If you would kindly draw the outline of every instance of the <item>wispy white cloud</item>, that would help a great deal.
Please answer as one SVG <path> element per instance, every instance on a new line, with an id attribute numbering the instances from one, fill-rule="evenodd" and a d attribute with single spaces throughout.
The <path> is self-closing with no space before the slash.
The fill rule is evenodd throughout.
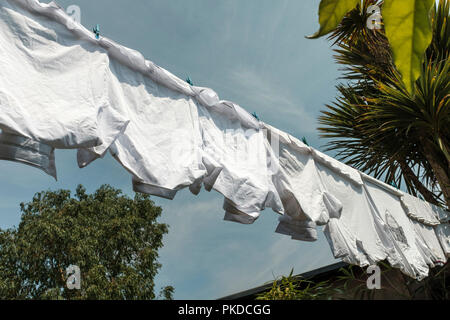
<path id="1" fill-rule="evenodd" d="M 229 83 L 233 84 L 231 90 L 237 95 L 242 97 L 242 101 L 246 101 L 251 106 L 242 106 L 249 110 L 252 107 L 261 114 L 269 115 L 273 118 L 278 119 L 279 123 L 288 128 L 301 126 L 302 132 L 309 133 L 315 132 L 316 119 L 302 104 L 298 99 L 287 90 L 279 85 L 273 83 L 258 72 L 245 66 L 238 66 L 230 70 L 228 75 Z"/>

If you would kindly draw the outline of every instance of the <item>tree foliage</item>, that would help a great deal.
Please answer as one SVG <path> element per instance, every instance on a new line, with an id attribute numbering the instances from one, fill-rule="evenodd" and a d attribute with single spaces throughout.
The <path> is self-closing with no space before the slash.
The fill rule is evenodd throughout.
<path id="1" fill-rule="evenodd" d="M 327 34 L 334 30 L 341 21 L 344 16 L 351 10 L 355 8 L 357 4 L 361 0 L 321 0 L 319 8 L 319 19 L 320 29 L 313 35 L 308 38 L 312 38 L 310 39 L 318 38 Z"/>
<path id="2" fill-rule="evenodd" d="M 350 12 L 330 36 L 336 45 L 336 61 L 343 67 L 345 83 L 338 85 L 339 96 L 333 105 L 328 105 L 320 118 L 322 137 L 329 138 L 328 149 L 337 151 L 340 159 L 353 166 L 399 187 L 405 182 L 408 191 L 415 196 L 421 195 L 430 203 L 450 205 L 450 77 L 448 56 L 450 39 L 449 4 L 448 0 L 441 0 L 438 7 L 432 12 L 432 40 L 426 51 L 419 78 L 414 83 L 414 90 L 411 94 L 405 86 L 395 65 L 391 46 L 383 30 L 370 30 L 366 28 L 367 7 L 373 4 L 382 4 L 378 0 L 365 0 L 362 9 L 358 7 Z"/>
<path id="3" fill-rule="evenodd" d="M 395 0 L 384 0 L 383 7 L 383 17 L 386 33 L 393 51 L 394 60 L 397 67 L 402 76 L 402 80 L 409 92 L 413 92 L 414 82 L 419 78 L 424 57 L 424 52 L 431 42 L 432 36 L 431 24 L 429 20 L 429 14 L 435 0 L 405 0 L 401 1 Z"/>
<path id="4" fill-rule="evenodd" d="M 430 19 L 430 12 L 434 4 L 434 0 L 383 0 L 383 15 L 385 30 L 394 54 L 394 60 L 400 75 L 399 78 L 409 93 L 414 93 L 414 82 L 418 79 L 424 56 L 424 52 L 430 43 L 432 35 Z M 360 14 L 367 17 L 363 21 L 365 26 L 370 14 L 367 10 L 371 7 L 367 3 L 379 5 L 379 1 L 355 0 L 321 0 L 319 8 L 319 20 L 320 28 L 314 35 L 309 37 L 312 39 L 324 36 L 332 32 L 337 28 L 344 16 L 356 8 L 361 8 L 362 2 L 364 11 Z"/>
<path id="5" fill-rule="evenodd" d="M 73 198 L 70 191 L 64 190 L 37 193 L 29 203 L 20 205 L 22 218 L 18 228 L 7 230 L 0 230 L 0 298 L 5 299 L 155 299 L 154 286 L 154 279 L 161 265 L 157 261 L 158 251 L 163 245 L 163 235 L 168 232 L 168 226 L 156 222 L 162 211 L 145 195 L 137 194 L 131 199 L 110 186 L 103 186 L 93 194 L 89 194 L 79 185 Z M 70 265 L 77 265 L 81 271 L 81 290 L 69 290 L 66 285 L 67 277 L 65 270 Z M 173 292 L 173 287 L 165 287 L 161 293 L 161 297 L 171 299 Z"/>
<path id="6" fill-rule="evenodd" d="M 331 285 L 328 281 L 316 282 L 301 278 L 295 277 L 293 275 L 293 268 L 288 276 L 282 276 L 280 280 L 275 280 L 272 285 L 272 288 L 266 292 L 259 294 L 256 298 L 256 300 L 273 300 L 271 301 L 280 300 L 323 300 L 331 298 L 333 291 Z"/>
<path id="7" fill-rule="evenodd" d="M 257 295 L 256 300 L 370 300 L 391 299 L 414 300 L 448 300 L 450 297 L 450 267 L 449 263 L 442 266 L 436 266 L 430 270 L 430 276 L 420 281 L 410 278 L 401 273 L 397 268 L 393 268 L 387 261 L 383 261 L 378 264 L 381 270 L 380 277 L 380 289 L 369 289 L 367 285 L 368 274 L 365 269 L 354 265 L 348 265 L 327 276 L 329 280 L 321 281 L 316 280 L 313 278 L 305 279 L 298 276 L 294 276 L 292 271 L 288 276 L 284 276 L 279 280 L 274 281 L 271 288 L 264 292 Z"/>

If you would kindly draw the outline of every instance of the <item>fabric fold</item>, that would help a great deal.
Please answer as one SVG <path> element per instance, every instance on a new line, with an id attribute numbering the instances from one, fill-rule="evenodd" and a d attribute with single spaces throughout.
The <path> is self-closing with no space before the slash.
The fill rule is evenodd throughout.
<path id="1" fill-rule="evenodd" d="M 273 184 L 281 200 L 284 211 L 280 213 L 296 221 L 304 221 L 313 222 L 319 225 L 325 225 L 329 219 L 327 210 L 323 201 L 323 191 L 313 157 L 310 148 L 286 133 L 279 130 L 267 124 L 262 124 L 266 133 L 266 137 L 269 151 L 271 155 L 271 160 L 270 164 Z"/>
<path id="2" fill-rule="evenodd" d="M 397 190 L 392 188 L 387 188 L 385 184 L 379 181 L 373 182 L 373 178 L 368 179 L 367 176 L 363 176 L 364 180 L 364 186 L 367 192 L 373 208 L 373 215 L 378 217 L 376 220 L 380 227 L 377 230 L 381 239 L 384 239 L 383 244 L 388 255 L 388 260 L 393 267 L 398 267 L 404 273 L 413 278 L 420 280 L 428 276 L 429 268 L 426 261 L 420 253 L 420 249 L 417 245 L 417 237 L 410 219 L 406 214 L 401 203 Z"/>
<path id="3" fill-rule="evenodd" d="M 439 217 L 439 209 L 431 204 L 427 202 L 421 200 L 408 194 L 402 194 L 401 201 L 404 207 L 407 214 L 410 218 L 415 220 L 423 224 L 430 226 L 435 226 L 440 224 Z"/>
<path id="4" fill-rule="evenodd" d="M 279 223 L 277 227 L 275 232 L 281 234 L 285 235 L 290 236 L 292 240 L 304 241 L 311 242 L 317 241 L 318 237 L 317 230 L 317 224 L 311 221 L 301 220 L 295 220 L 288 215 L 284 215 L 279 218 Z"/>
<path id="5" fill-rule="evenodd" d="M 443 250 L 447 257 L 448 258 L 450 258 L 450 224 L 448 223 L 442 223 L 436 227 L 436 234 Z"/>
<path id="6" fill-rule="evenodd" d="M 206 190 L 215 190 L 224 196 L 224 208 L 226 212 L 225 219 L 247 224 L 253 222 L 265 208 L 271 208 L 276 212 L 281 212 L 283 208 L 272 180 L 272 169 L 268 164 L 270 155 L 263 131 L 259 128 L 249 128 L 243 124 L 241 120 L 235 117 L 231 117 L 221 109 L 206 107 L 197 103 L 202 142 L 202 161 L 206 171 L 203 181 Z"/>
<path id="7" fill-rule="evenodd" d="M 0 159 L 25 164 L 40 169 L 57 180 L 57 176 L 55 162 L 54 148 L 39 142 L 23 137 L 14 134 L 10 134 L 2 131 L 0 134 Z"/>
<path id="8" fill-rule="evenodd" d="M 99 135 L 98 113 L 101 108 L 108 108 L 105 77 L 109 58 L 103 49 L 86 37 L 81 38 L 65 25 L 70 19 L 57 5 L 45 5 L 35 1 L 3 0 L 0 9 L 0 44 L 2 55 L 0 62 L 0 129 L 59 149 L 70 149 L 96 147 L 103 143 Z"/>
<path id="9" fill-rule="evenodd" d="M 324 232 L 334 257 L 342 259 L 345 262 L 354 265 L 358 265 L 361 267 L 365 267 L 375 262 L 375 260 L 371 260 L 367 255 L 361 240 L 356 237 L 353 232 L 351 232 L 344 222 L 332 217 L 324 229 Z"/>
<path id="10" fill-rule="evenodd" d="M 339 170 L 334 162 L 332 166 L 329 157 L 321 155 L 321 160 L 314 160 L 319 174 L 319 179 L 322 190 L 323 203 L 329 217 L 330 218 L 324 230 L 326 236 L 335 257 L 339 257 L 344 261 L 362 267 L 384 260 L 388 255 L 384 247 L 379 235 L 370 202 L 367 197 L 364 186 L 359 183 L 363 181 L 360 175 L 357 179 L 356 175 L 360 173 L 355 169 L 348 166 L 341 165 Z"/>
<path id="11" fill-rule="evenodd" d="M 176 197 L 177 190 L 173 190 L 161 187 L 148 184 L 138 181 L 137 179 L 133 177 L 132 181 L 133 189 L 134 192 L 138 192 L 140 193 L 152 195 L 170 200 L 172 200 Z"/>
<path id="12" fill-rule="evenodd" d="M 431 268 L 435 267 L 437 265 L 441 265 L 447 261 L 446 255 L 442 248 L 438 237 L 436 232 L 435 227 L 424 224 L 413 219 L 411 219 L 414 229 L 416 237 L 416 244 L 422 256 L 427 263 Z"/>

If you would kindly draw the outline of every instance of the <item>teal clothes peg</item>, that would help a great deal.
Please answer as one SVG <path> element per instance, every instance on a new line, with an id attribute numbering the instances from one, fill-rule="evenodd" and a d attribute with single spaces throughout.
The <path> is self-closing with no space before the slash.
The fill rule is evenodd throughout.
<path id="1" fill-rule="evenodd" d="M 257 114 L 255 113 L 257 112 L 253 112 L 252 115 L 255 119 L 260 120 Z"/>
<path id="2" fill-rule="evenodd" d="M 93 33 L 95 34 L 97 40 L 98 39 L 100 38 L 100 26 L 98 23 L 93 29 Z"/>
<path id="3" fill-rule="evenodd" d="M 309 145 L 305 137 L 304 138 L 303 136 L 302 141 L 305 145 L 309 146 Z"/>
<path id="4" fill-rule="evenodd" d="M 186 82 L 192 86 L 194 85 L 192 81 L 189 76 L 188 76 L 186 80 Z"/>
<path id="5" fill-rule="evenodd" d="M 392 186 L 397 189 L 399 189 L 396 183 L 394 182 L 396 181 L 393 181 L 389 184 Z"/>

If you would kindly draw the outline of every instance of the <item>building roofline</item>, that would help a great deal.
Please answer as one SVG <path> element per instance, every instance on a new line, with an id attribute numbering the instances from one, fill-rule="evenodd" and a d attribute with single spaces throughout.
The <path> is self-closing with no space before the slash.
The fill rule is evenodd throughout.
<path id="1" fill-rule="evenodd" d="M 226 296 L 218 299 L 219 300 L 234 300 L 247 299 L 250 297 L 268 290 L 273 287 L 273 281 L 270 282 L 257 287 L 247 290 Z M 309 271 L 303 273 L 298 275 L 294 276 L 295 278 L 299 278 L 308 279 L 320 275 L 332 272 L 337 270 L 343 267 L 348 266 L 348 264 L 343 262 L 339 262 L 333 264 Z"/>

